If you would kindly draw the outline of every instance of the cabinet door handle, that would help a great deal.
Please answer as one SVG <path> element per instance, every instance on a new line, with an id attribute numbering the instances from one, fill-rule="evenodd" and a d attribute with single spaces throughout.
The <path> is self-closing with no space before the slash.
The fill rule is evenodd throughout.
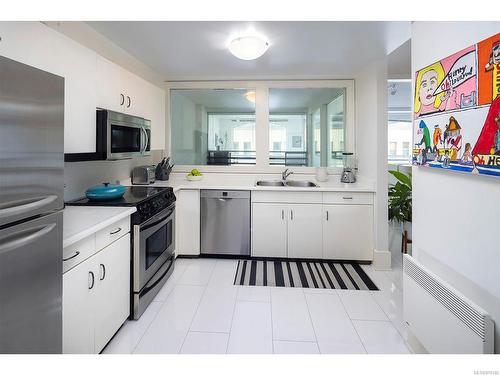
<path id="1" fill-rule="evenodd" d="M 293 210 L 290 210 L 291 216 L 291 220 L 293 220 Z"/>
<path id="2" fill-rule="evenodd" d="M 93 288 L 94 286 L 95 280 L 94 273 L 91 271 L 89 271 L 89 276 L 91 276 L 91 284 L 88 288 L 89 290 Z"/>
<path id="3" fill-rule="evenodd" d="M 128 109 L 131 105 L 131 100 L 130 96 L 127 96 L 128 104 L 127 103 L 127 107 Z"/>
<path id="4" fill-rule="evenodd" d="M 75 254 L 74 254 L 71 256 L 67 258 L 63 258 L 63 261 L 67 261 L 72 259 L 78 256 L 81 253 L 78 251 L 76 251 Z"/>
<path id="5" fill-rule="evenodd" d="M 284 220 L 284 211 L 282 208 L 281 212 L 282 220 Z"/>
<path id="6" fill-rule="evenodd" d="M 124 94 L 120 94 L 120 99 L 121 97 L 120 104 L 120 105 L 124 105 L 125 101 L 125 97 Z"/>
<path id="7" fill-rule="evenodd" d="M 110 236 L 111 235 L 115 234 L 121 231 L 123 229 L 120 227 L 114 231 L 110 232 Z"/>
<path id="8" fill-rule="evenodd" d="M 100 264 L 101 270 L 101 275 L 100 279 L 101 281 L 105 279 L 106 273 L 106 269 L 104 264 Z"/>
<path id="9" fill-rule="evenodd" d="M 329 218 L 329 211 L 326 211 L 326 219 L 328 222 Z"/>
<path id="10" fill-rule="evenodd" d="M 342 199 L 347 200 L 351 200 L 354 198 L 352 197 L 344 197 Z"/>

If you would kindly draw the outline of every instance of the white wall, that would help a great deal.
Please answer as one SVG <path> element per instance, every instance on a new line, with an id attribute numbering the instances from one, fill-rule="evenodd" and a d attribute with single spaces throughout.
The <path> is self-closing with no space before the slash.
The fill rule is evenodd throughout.
<path id="1" fill-rule="evenodd" d="M 376 189 L 375 216 L 375 246 L 378 251 L 388 251 L 388 224 L 387 201 L 388 178 L 387 163 L 387 60 L 383 60 L 369 63 L 366 68 L 357 75 L 356 80 L 356 147 L 359 163 L 359 173 L 375 181 Z"/>
<path id="2" fill-rule="evenodd" d="M 413 253 L 416 258 L 475 302 L 491 313 L 496 325 L 496 353 L 500 353 L 500 283 L 499 279 L 500 253 L 499 234 L 500 180 L 490 177 L 460 174 L 413 167 Z M 414 22 L 412 26 L 412 68 L 413 72 L 496 33 L 500 31 L 500 22 Z"/>

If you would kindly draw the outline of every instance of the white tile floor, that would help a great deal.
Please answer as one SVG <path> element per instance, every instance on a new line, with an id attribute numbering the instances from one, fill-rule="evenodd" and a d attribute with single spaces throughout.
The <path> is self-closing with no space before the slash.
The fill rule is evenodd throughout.
<path id="1" fill-rule="evenodd" d="M 405 340 L 406 330 L 402 318 L 402 286 L 401 259 L 398 255 L 393 261 L 393 271 L 374 271 L 373 266 L 362 266 L 381 291 L 371 291 L 234 286 L 233 282 L 237 261 L 208 259 L 177 259 L 174 273 L 141 318 L 137 321 L 127 321 L 104 350 L 104 353 L 179 353 L 202 354 L 243 353 L 307 354 L 324 353 L 409 353 Z"/>

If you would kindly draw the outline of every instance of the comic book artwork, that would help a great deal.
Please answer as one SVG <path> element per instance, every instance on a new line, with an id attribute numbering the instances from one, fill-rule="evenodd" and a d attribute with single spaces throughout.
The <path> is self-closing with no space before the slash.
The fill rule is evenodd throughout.
<path id="1" fill-rule="evenodd" d="M 415 82 L 414 117 L 417 118 L 422 116 L 440 112 L 464 108 L 470 108 L 477 104 L 477 79 L 476 50 L 474 45 L 422 69 L 416 73 Z"/>
<path id="2" fill-rule="evenodd" d="M 416 72 L 415 88 L 413 164 L 427 167 L 500 177 L 500 33 Z"/>

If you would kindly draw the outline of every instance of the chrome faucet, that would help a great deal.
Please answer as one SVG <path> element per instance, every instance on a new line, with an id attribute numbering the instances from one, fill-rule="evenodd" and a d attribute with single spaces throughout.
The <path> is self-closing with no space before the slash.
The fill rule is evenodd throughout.
<path id="1" fill-rule="evenodd" d="M 287 177 L 288 177 L 295 172 L 291 171 L 288 170 L 290 169 L 284 169 L 286 170 L 282 172 L 282 180 L 285 181 L 286 181 Z"/>

